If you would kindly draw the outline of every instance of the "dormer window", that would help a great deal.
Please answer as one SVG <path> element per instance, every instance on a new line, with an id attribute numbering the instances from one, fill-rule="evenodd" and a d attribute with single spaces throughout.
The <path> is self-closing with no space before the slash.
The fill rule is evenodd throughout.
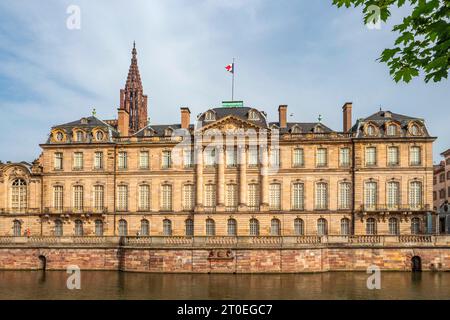
<path id="1" fill-rule="evenodd" d="M 84 139 L 84 135 L 82 131 L 77 131 L 76 134 L 76 141 L 79 142 L 83 141 Z"/>
<path id="2" fill-rule="evenodd" d="M 164 134 L 166 135 L 164 136 L 171 136 L 173 131 L 171 128 L 168 128 L 166 129 Z"/>
<path id="3" fill-rule="evenodd" d="M 318 125 L 318 127 L 317 125 L 314 129 L 314 133 L 323 133 L 324 131 L 322 127 Z"/>
<path id="4" fill-rule="evenodd" d="M 367 128 L 367 135 L 370 136 L 374 136 L 375 134 L 375 127 L 373 125 L 369 125 Z"/>
<path id="5" fill-rule="evenodd" d="M 300 127 L 296 125 L 297 126 L 292 127 L 291 132 L 291 133 L 296 134 L 300 134 L 301 132 L 301 131 Z"/>
<path id="6" fill-rule="evenodd" d="M 55 137 L 56 141 L 60 141 L 59 142 L 63 140 L 64 136 L 62 132 L 57 132 Z"/>
<path id="7" fill-rule="evenodd" d="M 83 118 L 80 120 L 81 124 L 87 124 L 88 123 L 88 119 L 87 118 Z"/>
<path id="8" fill-rule="evenodd" d="M 214 112 L 210 111 L 208 111 L 207 113 L 206 111 L 205 117 L 205 121 L 213 121 L 215 120 L 215 116 Z"/>
<path id="9" fill-rule="evenodd" d="M 97 131 L 96 134 L 96 140 L 98 141 L 102 141 L 104 139 L 104 135 L 103 131 Z"/>
<path id="10" fill-rule="evenodd" d="M 248 115 L 248 119 L 251 120 L 255 121 L 259 120 L 259 116 L 257 112 L 254 110 L 250 110 Z"/>
<path id="11" fill-rule="evenodd" d="M 420 130 L 418 126 L 415 124 L 414 124 L 410 127 L 410 131 L 411 135 L 416 136 L 420 134 Z"/>
<path id="12" fill-rule="evenodd" d="M 392 136 L 393 136 L 397 135 L 397 126 L 393 124 L 389 124 L 391 125 L 388 125 L 387 130 L 387 135 Z"/>
<path id="13" fill-rule="evenodd" d="M 153 134 L 153 132 L 151 130 L 147 129 L 144 131 L 144 135 L 147 136 L 152 136 Z"/>
<path id="14" fill-rule="evenodd" d="M 392 113 L 388 111 L 387 110 L 384 114 L 384 117 L 387 118 L 392 118 Z"/>

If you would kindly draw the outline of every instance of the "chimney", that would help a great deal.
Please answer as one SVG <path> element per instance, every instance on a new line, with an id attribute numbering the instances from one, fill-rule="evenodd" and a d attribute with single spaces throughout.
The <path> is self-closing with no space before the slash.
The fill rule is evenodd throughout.
<path id="1" fill-rule="evenodd" d="M 190 112 L 189 108 L 185 107 L 183 107 L 179 110 L 181 110 L 181 128 L 184 129 L 189 129 L 190 123 Z"/>
<path id="2" fill-rule="evenodd" d="M 279 115 L 279 124 L 280 128 L 287 128 L 287 105 L 280 105 L 278 109 Z"/>
<path id="3" fill-rule="evenodd" d="M 343 132 L 349 132 L 352 126 L 352 102 L 346 102 L 342 108 L 343 110 Z"/>
<path id="4" fill-rule="evenodd" d="M 120 136 L 128 136 L 129 134 L 129 112 L 124 109 L 118 109 L 118 129 L 120 133 Z"/>

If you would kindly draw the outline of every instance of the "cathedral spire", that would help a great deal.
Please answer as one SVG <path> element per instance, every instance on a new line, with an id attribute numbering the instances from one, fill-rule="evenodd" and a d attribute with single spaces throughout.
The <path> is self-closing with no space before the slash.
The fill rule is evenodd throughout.
<path id="1" fill-rule="evenodd" d="M 139 71 L 138 65 L 136 45 L 134 41 L 133 43 L 132 56 L 127 78 L 125 85 L 125 88 L 120 91 L 120 109 L 126 111 L 129 116 L 129 133 L 135 133 L 147 125 L 147 96 L 143 94 L 143 87 Z"/>

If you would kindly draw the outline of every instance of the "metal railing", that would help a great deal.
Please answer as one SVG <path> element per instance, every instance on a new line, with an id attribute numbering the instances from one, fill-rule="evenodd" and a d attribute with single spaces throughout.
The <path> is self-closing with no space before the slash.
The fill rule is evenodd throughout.
<path id="1" fill-rule="evenodd" d="M 43 213 L 46 214 L 79 214 L 100 213 L 107 213 L 109 208 L 105 207 L 86 207 L 84 206 L 79 208 L 71 207 L 48 207 L 44 208 Z"/>
<path id="2" fill-rule="evenodd" d="M 40 213 L 40 209 L 38 208 L 0 208 L 0 214 L 7 214 L 5 213 L 12 214 L 33 214 Z"/>
<path id="3" fill-rule="evenodd" d="M 430 205 L 416 204 L 378 204 L 370 205 L 364 204 L 360 206 L 360 211 L 364 211 L 368 212 L 373 211 L 429 211 L 430 209 Z"/>

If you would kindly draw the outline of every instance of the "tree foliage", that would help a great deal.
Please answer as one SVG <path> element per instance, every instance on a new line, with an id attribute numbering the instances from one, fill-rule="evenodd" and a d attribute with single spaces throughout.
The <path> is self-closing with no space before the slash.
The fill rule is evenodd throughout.
<path id="1" fill-rule="evenodd" d="M 363 9 L 365 23 L 374 22 L 374 11 L 377 15 L 376 19 L 386 22 L 390 16 L 392 8 L 410 4 L 411 11 L 410 15 L 404 17 L 402 23 L 395 25 L 392 30 L 400 35 L 396 40 L 393 48 L 385 48 L 378 60 L 388 65 L 391 75 L 396 82 L 403 81 L 408 83 L 414 77 L 418 76 L 420 71 L 424 73 L 426 83 L 432 80 L 436 82 L 447 79 L 450 65 L 450 0 L 333 0 L 333 4 L 339 7 L 362 7 Z"/>

